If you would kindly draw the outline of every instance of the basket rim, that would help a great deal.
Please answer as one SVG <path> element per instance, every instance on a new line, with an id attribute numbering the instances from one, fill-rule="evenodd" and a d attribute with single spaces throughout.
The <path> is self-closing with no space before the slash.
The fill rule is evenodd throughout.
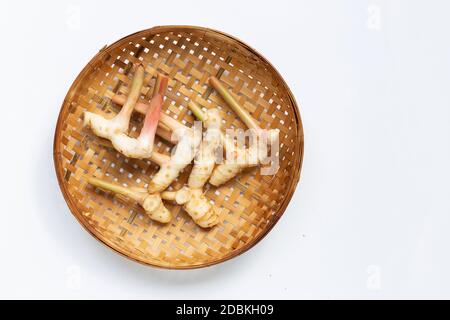
<path id="1" fill-rule="evenodd" d="M 60 189 L 71 213 L 89 234 L 105 246 L 124 257 L 144 265 L 163 269 L 180 270 L 197 269 L 212 266 L 227 261 L 240 255 L 246 252 L 260 242 L 272 229 L 279 220 L 286 210 L 295 191 L 300 179 L 304 153 L 304 137 L 303 126 L 298 105 L 289 87 L 284 79 L 278 71 L 265 57 L 252 47 L 241 40 L 231 35 L 221 31 L 210 28 L 190 25 L 161 25 L 138 31 L 125 36 L 114 42 L 110 45 L 106 45 L 95 54 L 78 75 L 67 92 L 60 109 L 55 130 L 53 144 L 53 160 L 57 178 Z M 115 244 L 94 228 L 84 219 L 82 214 L 78 209 L 72 198 L 69 194 L 63 175 L 62 165 L 58 157 L 61 156 L 60 137 L 57 133 L 60 133 L 64 117 L 67 112 L 66 105 L 70 99 L 70 97 L 86 74 L 96 67 L 92 64 L 97 60 L 101 60 L 102 56 L 123 43 L 128 38 L 142 34 L 155 33 L 169 31 L 183 30 L 184 29 L 191 29 L 197 31 L 204 31 L 204 35 L 210 33 L 238 43 L 238 44 L 257 56 L 272 69 L 279 78 L 283 86 L 286 91 L 294 111 L 296 122 L 298 126 L 297 135 L 300 142 L 296 151 L 299 155 L 293 168 L 298 168 L 295 172 L 288 189 L 289 191 L 280 206 L 273 218 L 263 231 L 239 249 L 231 251 L 220 258 L 213 261 L 189 265 L 174 266 L 169 264 L 160 264 L 152 263 L 146 260 L 130 254 L 127 250 Z"/>

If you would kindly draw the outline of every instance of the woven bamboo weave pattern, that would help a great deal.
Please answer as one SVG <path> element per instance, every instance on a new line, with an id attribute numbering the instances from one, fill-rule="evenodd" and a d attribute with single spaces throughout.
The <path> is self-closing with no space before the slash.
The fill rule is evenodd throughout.
<path id="1" fill-rule="evenodd" d="M 82 71 L 68 92 L 59 116 L 54 143 L 54 157 L 58 180 L 65 198 L 73 214 L 88 231 L 109 247 L 138 262 L 166 268 L 191 268 L 207 266 L 226 260 L 243 252 L 260 240 L 272 227 L 284 212 L 298 182 L 303 154 L 303 131 L 297 105 L 286 84 L 276 70 L 261 56 L 242 42 L 218 31 L 198 27 L 180 26 L 164 26 L 145 30 L 128 36 L 101 50 Z M 262 176 L 258 168 L 248 169 L 231 181 L 218 188 L 207 185 L 206 195 L 219 211 L 220 223 L 212 229 L 201 229 L 179 206 L 164 202 L 174 216 L 173 222 L 165 225 L 150 220 L 140 206 L 129 200 L 95 188 L 87 184 L 86 176 L 94 176 L 127 186 L 145 187 L 157 170 L 157 165 L 147 160 L 128 159 L 113 149 L 110 143 L 95 136 L 90 129 L 83 127 L 82 114 L 86 110 L 101 114 L 117 113 L 118 109 L 110 100 L 116 94 L 127 94 L 131 78 L 130 71 L 133 63 L 144 63 L 146 74 L 141 100 L 150 100 L 157 71 L 168 75 L 169 81 L 163 112 L 189 126 L 193 124 L 194 118 L 187 106 L 190 99 L 207 109 L 218 107 L 224 120 L 223 128 L 246 128 L 244 124 L 208 84 L 209 75 L 218 77 L 263 128 L 276 128 L 280 129 L 279 169 L 274 176 Z M 138 136 L 143 117 L 135 113 L 130 124 L 130 135 Z M 190 165 L 170 187 L 177 190 L 188 180 Z M 169 154 L 172 145 L 164 140 L 156 138 L 158 152 Z"/>

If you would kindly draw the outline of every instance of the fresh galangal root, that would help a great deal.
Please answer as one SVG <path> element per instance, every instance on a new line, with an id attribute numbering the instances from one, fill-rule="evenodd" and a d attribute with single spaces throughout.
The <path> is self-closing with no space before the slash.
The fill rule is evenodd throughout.
<path id="1" fill-rule="evenodd" d="M 189 187 L 185 187 L 176 192 L 164 192 L 165 200 L 176 200 L 193 219 L 198 225 L 204 228 L 208 228 L 213 226 L 218 223 L 218 216 L 215 209 L 204 195 L 202 189 L 209 177 L 214 167 L 215 161 L 214 152 L 216 147 L 220 144 L 221 138 L 220 132 L 221 118 L 217 109 L 212 109 L 202 115 L 208 129 L 202 142 L 202 146 L 198 149 L 199 137 L 194 137 L 193 131 L 169 117 L 171 120 L 161 118 L 161 121 L 168 127 L 177 132 L 176 136 L 173 140 L 179 141 L 175 151 L 171 158 L 155 158 L 156 152 L 153 152 L 151 159 L 159 165 L 161 168 L 149 184 L 148 193 L 155 195 L 164 190 L 177 178 L 180 172 L 185 166 L 191 162 L 195 152 L 202 153 L 199 157 L 199 162 L 195 163 L 190 175 L 188 183 Z M 141 114 L 151 108 L 145 103 L 138 103 L 138 110 Z M 119 104 L 126 99 L 122 96 L 115 96 L 112 101 Z"/>
<path id="2" fill-rule="evenodd" d="M 128 157 L 141 159 L 150 158 L 153 150 L 154 140 L 161 113 L 163 103 L 163 99 L 167 86 L 168 78 L 164 76 L 162 81 L 158 82 L 160 86 L 158 90 L 151 100 L 150 105 L 146 113 L 142 129 L 138 138 L 130 138 L 126 133 L 121 133 L 113 135 L 111 140 L 114 148 L 123 154 Z"/>
<path id="3" fill-rule="evenodd" d="M 241 147 L 236 147 L 232 141 L 223 135 L 222 141 L 228 155 L 231 155 L 231 158 L 227 158 L 224 163 L 217 166 L 214 170 L 209 181 L 213 186 L 219 186 L 225 183 L 234 177 L 246 168 L 258 165 L 266 159 L 267 155 L 267 145 L 278 140 L 279 131 L 274 129 L 266 130 L 261 129 L 256 120 L 243 108 L 226 88 L 222 85 L 218 79 L 210 76 L 209 81 L 210 85 L 214 88 L 252 132 L 252 138 L 253 142 L 249 148 L 245 149 Z"/>
<path id="4" fill-rule="evenodd" d="M 210 109 L 206 112 L 201 111 L 200 107 L 195 103 L 191 101 L 189 107 L 196 117 L 204 123 L 207 129 L 205 133 L 196 156 L 192 170 L 189 177 L 188 184 L 190 188 L 197 189 L 201 189 L 209 179 L 213 171 L 216 161 L 216 150 L 221 146 L 221 129 L 222 119 L 218 109 Z"/>
<path id="5" fill-rule="evenodd" d="M 215 167 L 209 180 L 209 183 L 214 186 L 219 186 L 227 182 L 247 168 L 253 167 L 259 164 L 257 157 L 257 152 L 254 147 L 250 146 L 250 148 L 246 149 L 239 147 L 235 146 L 232 153 L 228 151 L 232 150 L 230 146 L 227 149 L 227 157 L 224 162 Z"/>
<path id="6" fill-rule="evenodd" d="M 115 148 L 130 157 L 141 158 L 149 158 L 161 167 L 149 184 L 148 189 L 138 188 L 127 188 L 95 178 L 89 178 L 87 182 L 99 188 L 123 195 L 138 202 L 144 209 L 151 219 L 164 223 L 171 221 L 172 215 L 164 206 L 162 199 L 174 201 L 184 209 L 200 227 L 209 228 L 219 223 L 219 217 L 216 209 L 205 196 L 202 189 L 208 179 L 211 184 L 217 186 L 222 184 L 234 177 L 245 168 L 260 164 L 263 154 L 258 143 L 251 144 L 249 148 L 236 147 L 234 140 L 228 138 L 221 131 L 222 120 L 218 111 L 213 108 L 204 113 L 200 107 L 193 102 L 188 103 L 190 108 L 197 118 L 204 122 L 207 129 L 204 139 L 196 135 L 192 129 L 183 125 L 165 114 L 161 114 L 164 93 L 168 82 L 167 78 L 158 74 L 152 99 L 150 105 L 138 102 L 144 76 L 143 66 L 138 66 L 127 97 L 121 96 L 115 96 L 111 99 L 118 104 L 123 104 L 122 110 L 113 118 L 109 120 L 89 112 L 85 113 L 85 124 L 91 127 L 98 136 L 111 140 Z M 265 138 L 270 142 L 278 135 L 278 131 L 274 130 L 265 131 L 260 128 L 257 123 L 238 103 L 216 78 L 212 77 L 210 83 L 251 130 L 253 129 L 256 141 L 260 138 Z M 153 151 L 154 136 L 157 131 L 158 119 L 170 131 L 174 133 L 168 140 L 172 142 L 178 142 L 170 158 Z M 126 134 L 133 109 L 146 115 L 143 128 L 137 139 L 130 138 Z M 177 191 L 164 191 L 178 176 L 185 167 L 192 162 L 194 156 L 198 156 L 189 178 L 188 185 Z M 224 163 L 215 167 L 215 152 L 222 143 L 225 148 L 229 157 Z"/>
<path id="7" fill-rule="evenodd" d="M 148 194 L 145 189 L 128 188 L 115 184 L 97 178 L 91 177 L 87 181 L 92 185 L 101 189 L 125 196 L 135 201 L 141 205 L 144 209 L 148 216 L 153 220 L 163 223 L 167 223 L 172 220 L 172 216 L 169 210 L 166 209 L 163 203 L 159 194 Z"/>
<path id="8" fill-rule="evenodd" d="M 150 182 L 148 188 L 149 193 L 161 192 L 167 188 L 179 175 L 184 168 L 191 163 L 196 153 L 201 140 L 199 136 L 194 134 L 191 130 L 185 130 L 177 133 L 179 142 L 176 146 L 175 151 L 173 152 L 169 162 L 163 164 Z"/>
<path id="9" fill-rule="evenodd" d="M 137 99 L 140 95 L 135 93 L 140 92 L 142 85 L 141 77 L 143 77 L 142 66 L 139 65 L 132 83 L 130 93 L 128 97 L 124 102 L 124 106 L 116 117 L 110 120 L 106 120 L 102 117 L 98 115 L 90 113 L 85 113 L 85 123 L 91 127 L 96 134 L 99 133 L 101 137 L 109 139 L 116 150 L 128 157 L 142 159 L 150 158 L 153 150 L 155 136 L 161 114 L 163 99 L 167 86 L 168 78 L 161 75 L 157 76 L 160 81 L 157 81 L 159 87 L 155 90 L 155 94 L 151 100 L 149 108 L 147 108 L 143 126 L 139 135 L 136 139 L 127 135 L 128 126 L 131 113 L 136 107 Z M 125 125 L 118 130 L 114 126 L 118 123 L 127 123 L 127 127 L 124 131 Z M 109 126 L 113 126 L 112 130 Z"/>
<path id="10" fill-rule="evenodd" d="M 100 115 L 90 112 L 84 112 L 84 125 L 90 127 L 97 136 L 110 140 L 116 134 L 124 133 L 128 131 L 129 124 L 131 115 L 140 95 L 140 91 L 143 85 L 144 77 L 144 68 L 140 63 L 136 68 L 129 95 L 123 107 L 119 113 L 111 119 L 107 119 Z"/>
<path id="11" fill-rule="evenodd" d="M 188 187 L 184 187 L 177 191 L 166 191 L 161 193 L 161 197 L 166 200 L 175 201 L 178 205 L 182 205 L 184 210 L 189 214 L 196 224 L 203 228 L 209 228 L 215 225 L 219 222 L 219 217 L 214 206 L 210 204 L 208 200 L 204 195 L 201 189 L 192 189 Z"/>
<path id="12" fill-rule="evenodd" d="M 159 170 L 150 182 L 148 188 L 148 192 L 151 193 L 160 192 L 166 189 L 179 175 L 184 168 L 191 163 L 197 152 L 201 139 L 201 135 L 196 135 L 192 129 L 183 125 L 177 121 L 169 117 L 169 119 L 164 118 L 164 123 L 172 132 L 172 136 L 175 136 L 174 140 L 178 141 L 169 161 L 161 165 Z"/>
<path id="13" fill-rule="evenodd" d="M 209 228 L 217 224 L 219 220 L 218 215 L 214 207 L 203 194 L 201 189 L 192 189 L 185 187 L 177 191 L 168 191 L 161 193 L 149 194 L 145 188 L 139 188 L 125 187 L 96 178 L 90 176 L 88 183 L 103 190 L 119 194 L 135 201 L 140 204 L 151 219 L 163 223 L 167 223 L 172 220 L 172 216 L 169 210 L 163 204 L 162 199 L 174 201 L 178 204 L 183 206 L 184 209 L 200 227 Z"/>
<path id="14" fill-rule="evenodd" d="M 249 149 L 236 146 L 234 141 L 221 132 L 221 127 L 222 119 L 218 109 L 210 109 L 205 112 L 195 103 L 191 101 L 189 107 L 195 116 L 202 121 L 207 129 L 198 154 L 200 160 L 196 161 L 190 175 L 188 183 L 189 187 L 194 188 L 202 188 L 208 179 L 211 185 L 219 186 L 225 183 L 237 175 L 244 169 L 259 164 L 256 158 L 257 154 L 253 143 Z M 215 150 L 222 145 L 228 152 L 229 158 L 215 168 Z"/>
<path id="15" fill-rule="evenodd" d="M 162 164 L 159 170 L 149 184 L 148 191 L 150 193 L 156 193 L 165 190 L 179 175 L 184 168 L 191 163 L 196 153 L 201 140 L 201 135 L 195 135 L 192 129 L 184 125 L 164 114 L 161 114 L 160 121 L 173 133 L 170 140 L 178 142 L 174 151 L 169 161 Z M 158 83 L 163 83 L 162 75 L 158 74 L 152 100 L 158 95 L 157 89 L 161 87 Z M 144 103 L 137 103 L 137 111 L 142 112 L 145 110 L 149 111 L 152 107 L 148 106 Z M 120 95 L 116 95 L 112 99 L 113 102 L 120 104 L 125 101 L 124 97 Z"/>

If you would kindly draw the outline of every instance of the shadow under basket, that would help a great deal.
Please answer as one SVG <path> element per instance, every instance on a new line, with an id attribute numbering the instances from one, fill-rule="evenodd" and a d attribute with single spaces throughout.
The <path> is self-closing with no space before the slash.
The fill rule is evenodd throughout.
<path id="1" fill-rule="evenodd" d="M 282 77 L 268 61 L 253 49 L 238 39 L 218 31 L 200 27 L 186 26 L 160 26 L 132 34 L 101 50 L 84 68 L 73 83 L 63 103 L 58 120 L 54 140 L 54 160 L 58 181 L 65 199 L 72 213 L 90 234 L 115 251 L 140 263 L 164 268 L 179 269 L 199 268 L 219 263 L 241 254 L 256 244 L 268 233 L 285 211 L 299 180 L 303 154 L 303 132 L 299 110 L 292 94 Z M 275 175 L 261 175 L 260 168 L 247 169 L 231 181 L 218 188 L 206 184 L 206 196 L 217 207 L 221 223 L 210 229 L 202 229 L 178 206 L 165 202 L 174 217 L 171 223 L 164 225 L 150 220 L 140 206 L 132 201 L 95 188 L 88 184 L 85 177 L 94 176 L 126 186 L 145 187 L 159 167 L 148 160 L 129 159 L 114 150 L 109 143 L 95 136 L 90 129 L 83 127 L 82 115 L 85 110 L 102 114 L 117 113 L 117 107 L 110 100 L 116 94 L 126 94 L 130 82 L 132 65 L 139 62 L 145 66 L 146 74 L 145 84 L 141 91 L 143 98 L 150 99 L 155 75 L 160 72 L 169 76 L 169 86 L 162 111 L 189 126 L 193 124 L 194 118 L 187 106 L 189 99 L 206 108 L 218 107 L 224 120 L 223 128 L 246 128 L 243 123 L 208 83 L 209 76 L 215 76 L 234 93 L 240 103 L 259 123 L 262 128 L 276 128 L 280 129 L 279 168 Z M 191 167 L 189 165 L 172 185 L 173 190 L 179 189 L 187 180 Z M 139 133 L 142 117 L 134 114 L 129 128 L 132 135 Z M 172 145 L 157 137 L 156 150 L 169 154 Z"/>

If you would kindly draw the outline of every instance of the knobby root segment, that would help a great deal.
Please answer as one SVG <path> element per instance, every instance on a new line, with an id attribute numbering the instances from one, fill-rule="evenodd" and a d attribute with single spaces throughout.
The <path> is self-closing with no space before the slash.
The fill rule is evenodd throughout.
<path id="1" fill-rule="evenodd" d="M 190 102 L 188 106 L 197 118 L 203 122 L 207 128 L 206 132 L 198 153 L 200 160 L 195 163 L 189 177 L 188 184 L 190 188 L 202 188 L 208 179 L 211 184 L 215 186 L 219 186 L 225 183 L 237 175 L 245 168 L 256 165 L 251 156 L 256 151 L 252 149 L 249 150 L 237 147 L 232 139 L 226 136 L 220 131 L 222 121 L 218 109 L 211 109 L 204 113 L 199 106 L 195 102 Z M 221 143 L 228 152 L 236 154 L 236 159 L 227 159 L 224 163 L 220 164 L 214 168 L 215 164 L 215 150 Z"/>
<path id="2" fill-rule="evenodd" d="M 171 221 L 172 217 L 170 212 L 163 206 L 162 199 L 171 201 L 175 201 L 178 205 L 182 205 L 185 210 L 201 228 L 210 228 L 219 222 L 218 215 L 215 207 L 210 204 L 207 198 L 203 195 L 202 190 L 184 187 L 177 191 L 166 191 L 162 193 L 151 194 L 147 193 L 145 189 L 132 187 L 125 187 L 90 176 L 87 180 L 92 185 L 101 189 L 125 196 L 139 203 L 144 209 L 151 219 L 163 223 L 167 223 Z"/>
<path id="3" fill-rule="evenodd" d="M 235 157 L 231 158 L 227 158 L 224 162 L 215 167 L 209 180 L 210 184 L 217 187 L 227 182 L 243 171 L 244 169 L 256 166 L 260 163 L 257 158 L 257 151 L 252 146 L 250 149 L 246 149 L 235 147 L 235 151 L 234 153 Z"/>
<path id="4" fill-rule="evenodd" d="M 227 157 L 225 161 L 217 166 L 215 168 L 209 181 L 213 186 L 219 186 L 225 183 L 234 177 L 246 168 L 257 166 L 260 164 L 260 150 L 258 141 L 251 143 L 248 149 L 235 145 L 229 138 L 222 135 L 222 141 L 224 141 L 225 148 L 227 151 Z"/>
<path id="5" fill-rule="evenodd" d="M 231 139 L 222 135 L 222 142 L 227 152 L 233 149 L 240 159 L 245 159 L 245 161 L 233 161 L 236 159 L 228 159 L 222 164 L 216 167 L 213 172 L 209 181 L 213 186 L 219 186 L 228 181 L 241 172 L 244 168 L 254 166 L 259 164 L 265 160 L 267 156 L 267 144 L 277 143 L 278 139 L 278 130 L 273 129 L 266 131 L 262 130 L 257 122 L 237 101 L 233 96 L 216 77 L 210 77 L 209 82 L 231 108 L 253 133 L 255 140 L 249 149 L 238 148 Z"/>
<path id="6" fill-rule="evenodd" d="M 139 188 L 128 187 L 128 188 L 93 177 L 89 177 L 87 180 L 89 184 L 90 184 L 101 189 L 125 196 L 139 203 L 143 207 L 145 211 L 151 219 L 163 223 L 167 223 L 171 221 L 172 217 L 171 213 L 165 208 L 163 203 L 159 194 L 148 194 L 145 189 Z"/>
<path id="7" fill-rule="evenodd" d="M 184 187 L 177 191 L 166 191 L 161 194 L 162 199 L 171 201 L 175 201 L 178 205 L 182 205 L 184 210 L 189 214 L 196 224 L 203 228 L 209 228 L 215 226 L 219 221 L 219 217 L 216 208 L 210 204 L 208 200 L 204 195 L 201 189 L 193 189 L 188 187 Z"/>
<path id="8" fill-rule="evenodd" d="M 164 190 L 177 178 L 180 173 L 187 165 L 191 163 L 196 153 L 201 140 L 200 136 L 194 134 L 192 132 L 185 132 L 179 135 L 179 141 L 174 152 L 173 152 L 169 162 L 163 164 L 152 180 L 150 182 L 148 188 L 149 193 L 160 192 Z"/>
<path id="9" fill-rule="evenodd" d="M 188 106 L 198 119 L 202 121 L 207 128 L 202 141 L 189 177 L 188 183 L 189 187 L 196 189 L 202 189 L 212 174 L 216 161 L 216 150 L 220 147 L 222 138 L 221 131 L 222 118 L 221 117 L 218 109 L 211 109 L 204 113 L 197 104 L 191 101 Z"/>
<path id="10" fill-rule="evenodd" d="M 245 167 L 245 166 L 240 165 L 233 163 L 227 162 L 227 159 L 225 162 L 219 165 L 214 169 L 209 181 L 210 184 L 217 187 L 227 182 L 240 173 Z"/>
<path id="11" fill-rule="evenodd" d="M 168 127 L 176 134 L 178 142 L 169 162 L 163 163 L 160 167 L 160 169 L 149 183 L 148 190 L 149 193 L 154 193 L 163 191 L 178 177 L 180 173 L 187 165 L 191 163 L 198 150 L 198 147 L 201 141 L 201 136 L 194 134 L 194 130 L 183 125 L 170 117 L 166 117 L 169 118 L 164 120 L 164 124 Z M 165 81 L 163 79 L 158 81 L 158 77 L 156 83 Z"/>
<path id="12" fill-rule="evenodd" d="M 170 156 L 160 153 L 156 151 L 153 151 L 151 154 L 149 159 L 155 163 L 160 166 L 170 161 Z M 98 145 L 108 148 L 111 148 L 111 142 L 107 140 L 101 139 L 98 142 L 97 140 Z"/>

